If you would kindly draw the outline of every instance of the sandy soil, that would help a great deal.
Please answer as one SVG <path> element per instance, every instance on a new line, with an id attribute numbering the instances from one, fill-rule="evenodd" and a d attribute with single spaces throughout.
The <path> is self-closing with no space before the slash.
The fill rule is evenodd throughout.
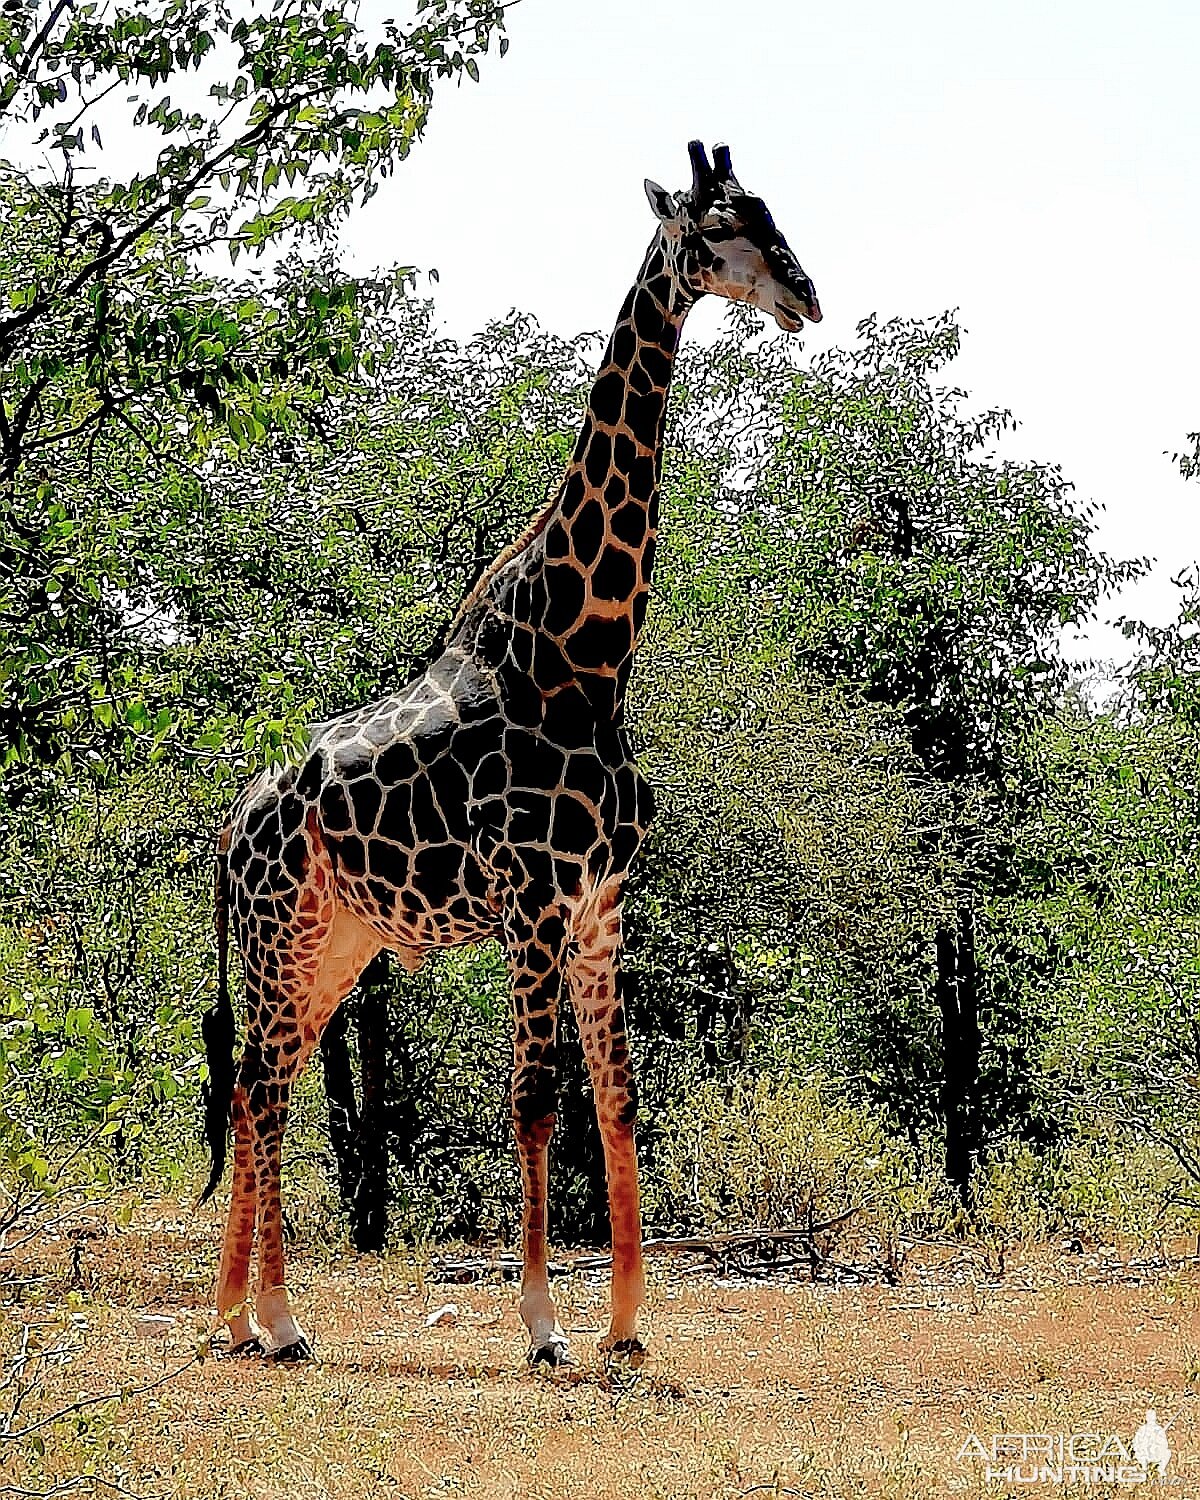
<path id="1" fill-rule="evenodd" d="M 1192 1262 L 1140 1266 L 1090 1252 L 1010 1254 L 1002 1279 L 989 1274 L 980 1257 L 931 1250 L 910 1258 L 899 1285 L 735 1284 L 674 1272 L 666 1259 L 653 1262 L 647 1358 L 641 1369 L 607 1369 L 595 1348 L 604 1323 L 605 1286 L 593 1277 L 569 1276 L 555 1284 L 562 1317 L 580 1365 L 554 1374 L 528 1371 L 513 1285 L 435 1286 L 414 1258 L 318 1257 L 294 1250 L 290 1277 L 299 1312 L 319 1351 L 319 1364 L 296 1368 L 206 1358 L 157 1385 L 0 1444 L 0 1483 L 40 1494 L 93 1472 L 109 1483 L 67 1491 L 162 1496 L 373 1500 L 374 1496 L 599 1497 L 880 1496 L 1130 1494 L 1129 1483 L 1045 1474 L 1035 1483 L 989 1480 L 980 1452 L 1008 1433 L 998 1465 L 1047 1463 L 1020 1435 L 1098 1434 L 1075 1444 L 1080 1459 L 1118 1463 L 1152 1407 L 1173 1449 L 1167 1471 L 1142 1485 L 1187 1499 L 1200 1492 L 1200 1274 Z M 160 1206 L 124 1230 L 98 1223 L 85 1240 L 61 1238 L 34 1268 L 21 1305 L 6 1314 L 6 1345 L 24 1321 L 41 1341 L 73 1314 L 82 1351 L 28 1398 L 17 1427 L 69 1401 L 149 1385 L 190 1359 L 211 1323 L 207 1304 L 218 1236 L 217 1215 Z M 459 1309 L 453 1326 L 425 1327 L 427 1313 L 452 1300 Z M 175 1318 L 152 1338 L 137 1329 L 146 1311 Z"/>

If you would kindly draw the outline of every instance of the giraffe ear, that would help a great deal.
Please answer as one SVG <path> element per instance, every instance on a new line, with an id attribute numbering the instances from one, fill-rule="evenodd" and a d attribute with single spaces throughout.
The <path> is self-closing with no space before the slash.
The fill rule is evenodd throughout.
<path id="1" fill-rule="evenodd" d="M 663 224 L 675 224 L 678 219 L 678 207 L 672 194 L 647 177 L 644 181 L 645 191 L 652 210 Z"/>

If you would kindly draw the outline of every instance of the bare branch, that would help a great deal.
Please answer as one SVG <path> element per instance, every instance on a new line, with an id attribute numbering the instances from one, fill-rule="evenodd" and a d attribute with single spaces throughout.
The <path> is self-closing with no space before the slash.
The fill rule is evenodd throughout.
<path id="1" fill-rule="evenodd" d="M 0 1442 L 18 1441 L 67 1417 L 99 1404 L 126 1399 L 153 1391 L 174 1379 L 201 1360 L 201 1353 L 197 1350 L 185 1361 L 153 1381 L 137 1387 L 124 1387 L 115 1391 L 109 1391 L 90 1397 L 83 1398 L 15 1431 L 8 1430 L 0 1431 Z"/>

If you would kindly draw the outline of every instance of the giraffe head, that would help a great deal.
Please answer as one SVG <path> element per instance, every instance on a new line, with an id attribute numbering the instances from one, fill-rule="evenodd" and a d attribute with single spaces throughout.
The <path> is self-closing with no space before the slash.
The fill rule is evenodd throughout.
<path id="1" fill-rule="evenodd" d="M 648 178 L 645 183 L 646 195 L 659 221 L 675 275 L 690 299 L 706 293 L 746 302 L 773 316 L 782 329 L 796 331 L 804 318 L 816 323 L 822 315 L 813 285 L 777 227 L 763 200 L 743 190 L 733 173 L 728 146 L 715 146 L 711 165 L 701 141 L 688 144 L 694 179 L 690 190 L 673 195 Z"/>

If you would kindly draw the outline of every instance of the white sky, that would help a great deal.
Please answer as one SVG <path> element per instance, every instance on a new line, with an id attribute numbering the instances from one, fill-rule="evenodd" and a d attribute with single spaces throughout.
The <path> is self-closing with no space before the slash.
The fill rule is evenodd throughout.
<path id="1" fill-rule="evenodd" d="M 562 334 L 609 327 L 654 226 L 641 187 L 646 174 L 675 189 L 690 181 L 686 140 L 729 141 L 741 181 L 764 197 L 816 285 L 826 319 L 805 335 L 811 351 L 849 341 L 864 314 L 920 316 L 957 306 L 968 337 L 952 376 L 977 406 L 1006 405 L 1023 421 L 1012 452 L 1059 463 L 1083 493 L 1103 503 L 1099 540 L 1112 553 L 1157 556 L 1156 574 L 1114 607 L 1162 620 L 1175 610 L 1168 576 L 1200 555 L 1200 486 L 1183 483 L 1169 457 L 1200 424 L 1200 110 L 1197 98 L 1200 8 L 1184 0 L 1012 0 L 984 5 L 952 0 L 602 0 L 523 0 L 510 13 L 511 52 L 485 65 L 481 84 L 440 93 L 424 143 L 348 227 L 344 243 L 359 266 L 405 261 L 441 273 L 435 295 L 448 328 L 463 335 L 515 305 Z M 720 309 L 702 303 L 689 324 L 690 338 L 713 332 Z M 1104 629 L 1091 632 L 1092 649 L 1123 655 L 1122 638 Z"/>
<path id="2" fill-rule="evenodd" d="M 509 11 L 510 54 L 485 61 L 481 84 L 439 90 L 426 139 L 347 226 L 343 244 L 356 268 L 406 263 L 441 273 L 434 295 L 448 329 L 464 336 L 515 305 L 560 334 L 609 329 L 654 226 L 641 186 L 647 174 L 672 189 L 690 182 L 686 140 L 729 141 L 742 183 L 764 197 L 816 286 L 826 318 L 805 335 L 810 351 L 848 342 L 865 314 L 924 316 L 959 308 L 966 348 L 947 378 L 969 390 L 974 407 L 1008 406 L 1024 424 L 1005 451 L 1060 464 L 1083 494 L 1103 504 L 1098 541 L 1113 554 L 1156 556 L 1155 574 L 1110 608 L 1163 622 L 1175 612 L 1171 575 L 1200 556 L 1200 485 L 1184 483 L 1169 457 L 1200 424 L 1200 113 L 1195 65 L 1200 55 L 1200 8 L 1190 0 L 993 0 L 807 0 L 522 0 Z M 86 159 L 101 171 L 130 171 L 152 136 L 105 129 L 105 150 Z M 689 338 L 712 336 L 722 309 L 703 301 L 689 321 Z M 1129 648 L 1114 630 L 1090 631 L 1090 650 L 1120 656 Z M 363 0 L 364 24 L 410 6 Z"/>

